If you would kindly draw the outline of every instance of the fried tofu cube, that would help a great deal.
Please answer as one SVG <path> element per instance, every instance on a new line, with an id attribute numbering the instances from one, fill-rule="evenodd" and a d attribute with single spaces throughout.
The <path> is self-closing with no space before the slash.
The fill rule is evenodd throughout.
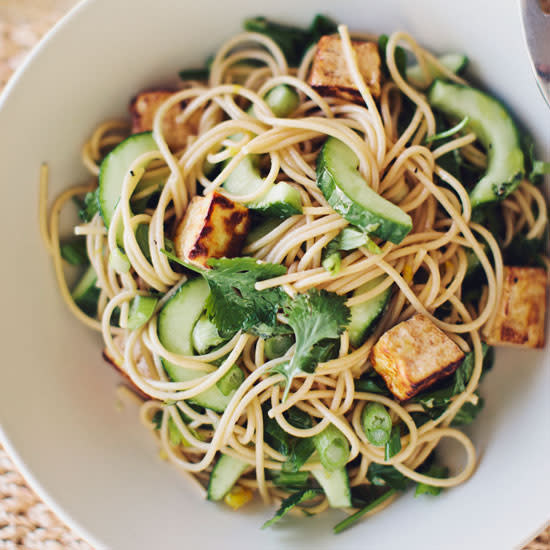
<path id="1" fill-rule="evenodd" d="M 374 368 L 383 378 L 390 391 L 400 400 L 407 400 L 434 383 L 439 379 L 453 373 L 463 360 L 465 356 L 464 352 L 442 331 L 435 324 L 422 314 L 416 314 L 410 319 L 395 326 L 382 335 L 371 351 L 371 362 Z"/>
<path id="2" fill-rule="evenodd" d="M 341 39 L 338 35 L 328 35 L 322 37 L 317 44 L 317 48 L 309 78 L 309 84 L 323 95 L 335 95 L 347 100 L 356 101 L 361 99 L 360 93 L 354 83 L 346 62 Z M 352 46 L 355 52 L 359 70 L 365 81 L 373 97 L 379 97 L 381 92 L 381 62 L 377 44 L 370 42 L 352 41 Z"/>
<path id="3" fill-rule="evenodd" d="M 248 208 L 229 199 L 219 192 L 215 191 L 205 196 L 197 196 L 193 198 L 188 207 L 183 219 L 177 227 L 174 239 L 177 257 L 185 261 L 203 267 L 208 267 L 207 262 L 210 258 L 233 257 L 239 255 L 250 226 L 250 217 Z"/>
<path id="4" fill-rule="evenodd" d="M 148 131 L 152 131 L 153 127 L 154 118 L 160 106 L 172 96 L 174 92 L 163 90 L 156 90 L 139 93 L 131 102 L 129 108 L 132 120 L 132 133 L 139 133 Z M 178 150 L 182 149 L 187 143 L 187 137 L 192 133 L 188 124 L 178 124 L 175 119 L 183 110 L 182 105 L 178 103 L 169 110 L 164 119 L 163 129 L 164 135 L 168 145 L 171 149 Z"/>
<path id="5" fill-rule="evenodd" d="M 512 267 L 504 266 L 504 285 L 497 309 L 496 315 L 486 342 L 492 345 L 509 345 L 536 348 L 543 348 L 545 344 L 545 315 L 547 295 L 548 276 L 544 268 L 522 267 Z"/>

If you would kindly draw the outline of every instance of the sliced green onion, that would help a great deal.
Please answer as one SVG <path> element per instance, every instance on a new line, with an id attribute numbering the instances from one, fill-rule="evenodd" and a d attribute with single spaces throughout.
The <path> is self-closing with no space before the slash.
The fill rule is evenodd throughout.
<path id="1" fill-rule="evenodd" d="M 453 127 L 447 130 L 431 136 L 427 136 L 424 141 L 426 143 L 430 143 L 437 140 L 445 139 L 451 137 L 455 134 L 462 130 L 469 122 L 469 116 L 465 116 L 459 123 Z"/>
<path id="2" fill-rule="evenodd" d="M 153 314 L 159 299 L 151 296 L 140 296 L 138 295 L 132 300 L 129 311 L 128 317 L 127 328 L 130 330 L 135 330 L 139 328 L 149 321 Z"/>
<path id="3" fill-rule="evenodd" d="M 123 274 L 128 273 L 131 267 L 130 261 L 125 253 L 117 247 L 112 250 L 110 255 L 109 262 L 113 269 L 119 273 Z"/>
<path id="4" fill-rule="evenodd" d="M 350 448 L 348 440 L 338 428 L 331 424 L 320 433 L 314 437 L 314 443 L 322 464 L 326 470 L 332 472 L 344 466 L 348 462 L 350 454 Z"/>
<path id="5" fill-rule="evenodd" d="M 279 335 L 266 339 L 264 346 L 264 354 L 267 359 L 272 360 L 284 356 L 293 344 L 295 339 L 290 335 Z"/>
<path id="6" fill-rule="evenodd" d="M 221 393 L 226 396 L 236 389 L 241 385 L 244 380 L 245 376 L 242 370 L 238 366 L 234 365 L 231 368 L 216 384 Z"/>
<path id="7" fill-rule="evenodd" d="M 304 489 L 308 482 L 309 476 L 309 472 L 305 471 L 291 472 L 277 471 L 273 473 L 273 482 L 276 486 L 281 487 L 285 489 Z"/>
<path id="8" fill-rule="evenodd" d="M 334 252 L 325 258 L 322 262 L 322 267 L 328 272 L 332 275 L 338 274 L 341 268 L 341 256 L 339 252 Z"/>
<path id="9" fill-rule="evenodd" d="M 370 402 L 365 407 L 362 413 L 362 425 L 366 436 L 370 443 L 376 446 L 383 446 L 387 444 L 391 437 L 392 425 L 392 421 L 389 413 L 383 405 L 377 402 Z"/>
<path id="10" fill-rule="evenodd" d="M 356 522 L 363 516 L 380 505 L 386 500 L 397 492 L 395 489 L 391 489 L 372 502 L 352 515 L 345 519 L 339 523 L 333 528 L 333 532 L 337 534 L 343 531 L 348 528 Z"/>

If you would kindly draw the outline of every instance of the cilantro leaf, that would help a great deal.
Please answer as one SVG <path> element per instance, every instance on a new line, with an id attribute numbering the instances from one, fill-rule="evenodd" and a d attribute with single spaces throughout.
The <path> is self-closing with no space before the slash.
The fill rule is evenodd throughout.
<path id="1" fill-rule="evenodd" d="M 225 338 L 230 337 L 240 330 L 261 336 L 265 338 L 276 334 L 287 333 L 288 329 L 284 328 L 281 330 L 276 318 L 277 313 L 287 300 L 287 295 L 279 287 L 258 291 L 254 288 L 257 282 L 286 274 L 286 268 L 281 265 L 260 262 L 253 258 L 247 257 L 212 259 L 207 263 L 212 269 L 202 269 L 184 262 L 166 250 L 161 250 L 168 258 L 203 276 L 208 283 L 211 291 L 206 304 L 207 314 L 215 325 L 221 337 Z"/>
<path id="2" fill-rule="evenodd" d="M 221 259 L 210 259 L 208 263 L 212 270 L 206 270 L 201 273 L 210 286 L 211 293 L 206 304 L 207 313 L 218 329 L 222 337 L 230 336 L 239 330 L 265 335 L 277 323 L 276 316 L 279 309 L 286 299 L 286 295 L 283 290 L 278 287 L 261 291 L 255 289 L 256 282 L 286 274 L 286 267 L 279 265 L 259 262 L 253 258 Z"/>
<path id="3" fill-rule="evenodd" d="M 306 489 L 301 491 L 294 493 L 284 500 L 282 502 L 280 507 L 273 518 L 265 522 L 261 529 L 269 527 L 278 521 L 284 516 L 293 508 L 301 503 L 312 499 L 322 493 L 322 490 L 318 489 Z"/>
<path id="4" fill-rule="evenodd" d="M 286 397 L 293 379 L 299 372 L 313 373 L 320 359 L 320 355 L 316 345 L 327 339 L 337 339 L 348 324 L 350 316 L 350 310 L 345 304 L 346 298 L 324 290 L 320 291 L 313 289 L 299 296 L 285 305 L 285 312 L 288 319 L 288 323 L 294 331 L 296 338 L 295 352 L 290 362 L 276 367 L 276 371 L 284 375 L 287 380 L 283 401 Z"/>

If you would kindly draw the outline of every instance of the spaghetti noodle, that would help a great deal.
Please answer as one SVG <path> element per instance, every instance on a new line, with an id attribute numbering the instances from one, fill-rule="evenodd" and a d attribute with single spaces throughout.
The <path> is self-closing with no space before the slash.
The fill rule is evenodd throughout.
<path id="1" fill-rule="evenodd" d="M 58 197 L 47 219 L 47 171 L 43 170 L 41 186 L 41 231 L 53 261 L 63 298 L 80 321 L 101 332 L 108 352 L 140 391 L 150 397 L 142 406 L 141 419 L 152 431 L 160 414 L 159 440 L 164 453 L 177 467 L 204 485 L 219 451 L 249 464 L 239 483 L 243 488 L 256 490 L 264 502 L 279 501 L 290 494 L 266 477 L 266 470 L 280 471 L 286 458 L 264 441 L 264 410 L 287 434 L 304 439 L 320 434 L 330 423 L 338 428 L 350 444 L 348 472 L 351 488 L 370 483 L 365 476 L 371 463 L 392 466 L 408 479 L 438 487 L 451 487 L 467 481 L 476 468 L 476 450 L 468 437 L 451 424 L 465 403 L 475 404 L 483 364 L 482 335 L 488 331 L 503 284 L 503 263 L 500 245 L 486 228 L 474 222 L 468 192 L 462 183 L 437 162 L 448 152 L 458 152 L 471 163 L 483 168 L 487 162 L 485 154 L 473 146 L 476 136 L 468 132 L 432 150 L 424 139 L 437 131 L 434 114 L 424 95 L 406 81 L 396 66 L 395 51 L 399 45 L 413 53 L 429 80 L 428 63 L 452 81 L 464 82 L 404 32 L 394 33 L 387 42 L 386 61 L 390 76 L 383 86 L 379 102 L 374 100 L 359 70 L 348 31 L 339 27 L 348 72 L 362 99 L 362 105 L 334 97 L 322 97 L 305 82 L 313 57 L 313 49 L 304 56 L 301 66 L 291 70 L 277 44 L 264 35 L 252 33 L 237 35 L 220 48 L 212 63 L 209 83 L 189 82 L 157 110 L 152 131 L 159 150 L 137 158 L 123 182 L 121 196 L 108 230 L 98 212 L 90 222 L 76 226 L 75 233 L 85 236 L 87 253 L 100 289 L 97 318 L 89 318 L 75 305 L 66 282 L 59 245 L 58 213 L 70 199 L 94 188 L 101 161 L 107 152 L 129 135 L 128 123 L 114 120 L 100 125 L 82 149 L 82 159 L 95 182 L 67 190 Z M 243 253 L 287 267 L 287 274 L 257 283 L 257 291 L 281 286 L 291 297 L 312 288 L 348 295 L 367 282 L 381 279 L 375 288 L 349 298 L 348 305 L 359 305 L 391 287 L 395 288 L 387 311 L 369 338 L 358 349 L 352 349 L 347 332 L 341 335 L 339 357 L 319 365 L 314 373 L 296 376 L 288 399 L 283 402 L 280 385 L 285 379 L 271 369 L 289 358 L 292 348 L 281 358 L 268 360 L 261 337 L 239 333 L 222 346 L 204 355 L 182 356 L 169 352 L 158 339 L 156 314 L 147 324 L 131 332 L 127 327 L 130 300 L 151 290 L 164 294 L 156 313 L 186 279 L 164 256 L 166 226 L 181 218 L 193 196 L 217 189 L 236 201 L 254 201 L 281 180 L 300 192 L 304 214 L 290 216 L 261 238 L 248 243 Z M 380 334 L 419 311 L 474 357 L 473 371 L 464 391 L 453 397 L 447 409 L 438 417 L 418 424 L 414 415 L 423 411 L 422 405 L 356 389 L 355 380 L 372 368 L 367 359 Z M 344 142 L 360 159 L 359 171 L 373 189 L 411 215 L 414 229 L 399 245 L 381 242 L 379 254 L 362 247 L 345 255 L 338 273 L 329 273 L 322 265 L 322 251 L 349 223 L 332 209 L 317 186 L 315 164 L 319 149 L 327 135 Z M 541 237 L 547 225 L 547 203 L 538 188 L 527 182 L 500 204 L 507 245 L 521 230 L 530 238 Z M 368 440 L 361 426 L 362 411 L 369 402 L 386 406 L 395 422 L 404 425 L 400 451 L 389 458 Z M 232 196 L 220 187 L 238 164 L 248 154 L 264 154 L 270 161 L 263 187 L 246 196 Z M 196 409 L 185 401 L 216 384 L 237 363 L 247 374 L 224 413 Z M 443 438 L 455 439 L 467 455 L 462 470 L 448 478 L 432 477 L 418 470 Z M 162 125 L 172 106 L 185 105 L 176 122 L 183 125 L 194 119 L 198 130 L 188 137 L 183 151 L 170 150 Z M 301 101 L 291 118 L 275 118 L 263 97 L 280 83 L 297 90 Z M 475 305 L 463 301 L 462 285 L 467 271 L 469 250 L 478 258 L 487 280 L 481 297 Z M 165 179 L 156 207 L 133 215 L 131 201 L 149 196 L 158 188 L 136 185 L 160 177 Z M 171 382 L 162 366 L 162 360 L 202 373 L 188 382 Z M 118 249 L 117 230 L 121 225 L 124 248 L 132 268 L 126 273 L 118 272 L 111 259 Z M 313 417 L 313 427 L 297 428 L 282 415 L 293 406 Z M 138 224 L 148 225 L 150 257 L 146 257 L 135 236 Z M 414 105 L 414 114 L 404 129 L 398 124 L 405 99 Z M 204 170 L 205 162 L 223 163 L 221 171 L 211 180 Z M 173 421 L 187 446 L 173 444 L 168 430 Z M 321 494 L 307 512 L 321 513 L 329 504 Z M 319 465 L 314 458 L 301 468 L 308 472 Z M 119 327 L 112 323 L 113 312 L 119 311 Z M 240 62 L 252 59 L 261 64 L 248 67 Z M 242 108 L 254 104 L 254 118 Z M 376 509 L 383 509 L 394 499 L 393 495 Z M 445 316 L 434 313 L 446 303 Z"/>

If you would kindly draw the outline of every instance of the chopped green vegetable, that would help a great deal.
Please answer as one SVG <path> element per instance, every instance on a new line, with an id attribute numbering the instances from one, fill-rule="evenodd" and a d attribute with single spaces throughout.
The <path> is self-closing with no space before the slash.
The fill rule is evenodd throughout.
<path id="1" fill-rule="evenodd" d="M 370 443 L 376 446 L 385 446 L 390 440 L 392 433 L 392 421 L 389 413 L 385 407 L 380 403 L 376 402 L 369 402 L 362 411 L 362 425 L 366 436 Z"/>
<path id="2" fill-rule="evenodd" d="M 296 345 L 295 352 L 290 362 L 279 366 L 275 370 L 286 376 L 287 382 L 283 398 L 287 397 L 293 378 L 300 372 L 313 373 L 319 361 L 316 352 L 316 346 L 324 340 L 338 338 L 345 328 L 349 321 L 350 313 L 349 308 L 345 305 L 346 297 L 331 293 L 324 290 L 320 291 L 313 289 L 299 296 L 285 305 L 285 312 L 288 319 L 288 323 L 294 331 L 296 338 Z"/>
<path id="3" fill-rule="evenodd" d="M 129 272 L 131 268 L 131 264 L 126 254 L 119 247 L 115 247 L 111 252 L 109 259 L 110 264 L 116 272 L 124 274 Z"/>
<path id="4" fill-rule="evenodd" d="M 337 534 L 343 531 L 351 526 L 367 513 L 377 507 L 381 504 L 386 500 L 397 492 L 395 489 L 391 489 L 384 493 L 374 501 L 339 523 L 333 528 L 334 533 Z"/>
<path id="5" fill-rule="evenodd" d="M 208 283 L 211 291 L 206 304 L 207 313 L 217 327 L 221 337 L 231 337 L 239 330 L 247 331 L 267 338 L 277 332 L 276 314 L 286 300 L 286 295 L 279 287 L 258 292 L 255 288 L 255 284 L 260 281 L 285 274 L 287 269 L 283 266 L 277 264 L 263 263 L 251 257 L 213 259 L 209 259 L 209 265 L 212 269 L 201 269 L 182 261 L 172 253 L 163 249 L 162 252 L 171 260 L 202 275 Z"/>
<path id="6" fill-rule="evenodd" d="M 364 247 L 371 252 L 377 254 L 381 252 L 379 248 L 370 237 L 369 234 L 354 227 L 346 227 L 331 241 L 327 245 L 323 251 L 323 260 L 322 264 L 325 269 L 332 274 L 336 274 L 340 271 L 341 263 L 341 256 L 340 251 L 345 251 L 354 250 L 361 247 Z"/>
<path id="7" fill-rule="evenodd" d="M 426 143 L 430 143 L 438 140 L 442 140 L 453 136 L 457 133 L 464 129 L 469 122 L 469 117 L 465 116 L 459 123 L 452 127 L 444 131 L 435 134 L 431 136 L 427 136 L 424 141 Z"/>
<path id="8" fill-rule="evenodd" d="M 385 445 L 385 461 L 390 459 L 401 451 L 401 438 L 400 427 L 397 425 L 392 428 L 391 432 L 391 436 Z"/>
<path id="9" fill-rule="evenodd" d="M 544 175 L 550 174 L 550 162 L 541 161 L 536 158 L 534 138 L 524 132 L 521 137 L 522 147 L 525 157 L 525 164 L 527 179 L 534 184 L 539 184 L 542 180 Z"/>
<path id="10" fill-rule="evenodd" d="M 321 36 L 337 32 L 337 24 L 328 17 L 321 15 L 316 15 L 309 29 L 277 23 L 269 20 L 264 17 L 249 18 L 244 21 L 244 29 L 251 32 L 257 32 L 264 34 L 270 38 L 281 48 L 290 66 L 298 66 L 304 54 L 310 46 L 318 41 Z"/>
<path id="11" fill-rule="evenodd" d="M 97 314 L 97 310 L 98 302 L 101 291 L 96 285 L 97 280 L 97 276 L 93 266 L 90 265 L 85 271 L 73 289 L 71 295 L 77 306 L 87 315 L 94 318 Z"/>
<path id="12" fill-rule="evenodd" d="M 207 353 L 212 348 L 224 342 L 226 340 L 221 337 L 215 324 L 208 318 L 206 314 L 203 314 L 196 323 L 192 332 L 192 339 L 193 347 L 197 353 L 201 355 Z"/>
<path id="13" fill-rule="evenodd" d="M 98 194 L 98 189 L 87 193 L 84 198 L 83 202 L 82 207 L 79 212 L 79 218 L 84 222 L 90 222 L 99 209 Z"/>
<path id="14" fill-rule="evenodd" d="M 309 29 L 311 42 L 314 43 L 318 41 L 322 36 L 336 33 L 338 29 L 338 25 L 335 21 L 328 17 L 322 14 L 316 14 L 311 24 Z"/>
<path id="15" fill-rule="evenodd" d="M 153 314 L 156 306 L 158 302 L 158 298 L 151 296 L 136 296 L 131 303 L 128 318 L 127 328 L 130 330 L 135 330 L 139 328 L 149 321 Z"/>
<path id="16" fill-rule="evenodd" d="M 378 43 L 379 52 L 381 59 L 382 70 L 387 78 L 390 74 L 386 60 L 387 59 L 386 52 L 389 39 L 388 35 L 384 34 L 379 36 Z M 401 76 L 406 79 L 407 57 L 405 50 L 398 45 L 395 49 L 395 62 L 398 70 Z"/>
<path id="17" fill-rule="evenodd" d="M 241 385 L 245 378 L 244 373 L 241 368 L 234 364 L 230 369 L 216 384 L 218 388 L 225 396 L 229 395 Z"/>
<path id="18" fill-rule="evenodd" d="M 182 70 L 178 73 L 181 80 L 185 81 L 190 80 L 200 80 L 198 81 L 208 80 L 210 71 L 208 67 L 202 67 L 204 68 L 190 69 L 186 69 Z"/>
<path id="19" fill-rule="evenodd" d="M 62 258 L 72 265 L 79 266 L 89 265 L 89 260 L 87 252 L 86 241 L 86 237 L 77 237 L 61 244 L 60 251 Z"/>
<path id="20" fill-rule="evenodd" d="M 273 483 L 277 486 L 286 490 L 291 490 L 295 491 L 305 489 L 309 482 L 309 472 L 305 471 L 292 472 L 276 471 L 273 477 Z"/>
<path id="21" fill-rule="evenodd" d="M 435 496 L 439 495 L 442 491 L 442 487 L 436 487 L 423 482 L 419 482 L 416 487 L 415 494 L 415 498 L 423 494 L 427 494 Z M 437 465 L 433 464 L 425 473 L 425 475 L 436 478 L 441 479 L 448 477 L 449 471 L 447 467 Z"/>
<path id="22" fill-rule="evenodd" d="M 149 243 L 149 224 L 139 224 L 136 229 L 135 234 L 138 245 L 143 254 L 150 263 L 151 261 L 151 257 Z"/>
<path id="23" fill-rule="evenodd" d="M 282 468 L 284 472 L 294 473 L 299 471 L 315 450 L 315 446 L 312 438 L 300 438 L 292 436 L 282 429 L 276 420 L 271 418 L 267 414 L 268 407 L 264 405 L 264 440 L 275 450 L 288 458 Z M 312 424 L 311 417 L 294 406 L 284 413 L 286 420 L 295 427 L 301 429 L 306 429 L 311 428 Z"/>
<path id="24" fill-rule="evenodd" d="M 239 330 L 249 331 L 255 334 L 269 332 L 269 328 L 275 326 L 277 321 L 276 315 L 281 305 L 286 300 L 286 294 L 279 288 L 273 288 L 258 292 L 255 288 L 256 282 L 285 274 L 287 269 L 281 265 L 261 263 L 252 258 L 239 258 L 227 259 L 209 259 L 210 270 L 200 270 L 210 286 L 211 293 L 206 304 L 207 313 L 216 325 L 222 337 L 230 336 Z"/>
<path id="25" fill-rule="evenodd" d="M 395 468 L 392 466 L 379 464 L 374 462 L 369 465 L 367 473 L 367 479 L 373 484 L 377 486 L 388 486 L 394 489 L 402 491 L 406 490 L 409 484 L 409 479 L 402 474 Z"/>
<path id="26" fill-rule="evenodd" d="M 545 255 L 548 240 L 547 233 L 541 238 L 528 239 L 523 233 L 517 233 L 510 243 L 503 251 L 503 257 L 505 265 L 521 266 L 546 267 L 543 257 Z"/>
<path id="27" fill-rule="evenodd" d="M 355 387 L 356 391 L 374 393 L 390 396 L 391 394 L 381 376 L 373 369 L 372 369 L 363 374 L 361 378 L 355 380 Z"/>
<path id="28" fill-rule="evenodd" d="M 282 334 L 266 339 L 264 346 L 264 352 L 266 359 L 271 360 L 284 356 L 293 344 L 295 339 L 289 334 Z"/>
<path id="29" fill-rule="evenodd" d="M 455 416 L 452 421 L 451 426 L 463 426 L 471 424 L 475 419 L 484 406 L 484 399 L 480 397 L 476 391 L 476 395 L 478 395 L 478 400 L 476 404 L 469 402 L 464 403 Z"/>
<path id="30" fill-rule="evenodd" d="M 288 497 L 282 502 L 280 507 L 273 518 L 265 522 L 261 529 L 269 527 L 280 520 L 284 516 L 293 508 L 297 505 L 312 499 L 324 492 L 319 489 L 304 489 L 304 490 L 294 493 Z"/>
<path id="31" fill-rule="evenodd" d="M 322 465 L 327 471 L 332 472 L 343 467 L 348 462 L 350 454 L 350 448 L 348 440 L 338 428 L 331 423 L 324 430 L 314 437 L 314 443 Z"/>
<path id="32" fill-rule="evenodd" d="M 332 275 L 335 275 L 339 273 L 341 268 L 341 255 L 339 251 L 334 251 L 336 252 L 331 252 L 324 257 L 322 261 L 322 265 L 324 269 Z"/>
<path id="33" fill-rule="evenodd" d="M 438 418 L 447 408 L 450 403 L 452 397 L 461 393 L 465 390 L 473 371 L 474 363 L 474 351 L 468 353 L 462 363 L 452 376 L 448 377 L 445 381 L 439 384 L 433 389 L 423 392 L 416 396 L 413 400 L 422 404 L 427 414 L 433 419 Z M 483 406 L 483 400 L 479 399 L 478 404 L 465 403 L 457 414 L 454 421 L 455 425 L 463 425 L 471 423 Z M 484 343 L 482 344 L 483 362 L 483 372 L 487 372 L 492 366 L 494 356 L 492 348 Z"/>

